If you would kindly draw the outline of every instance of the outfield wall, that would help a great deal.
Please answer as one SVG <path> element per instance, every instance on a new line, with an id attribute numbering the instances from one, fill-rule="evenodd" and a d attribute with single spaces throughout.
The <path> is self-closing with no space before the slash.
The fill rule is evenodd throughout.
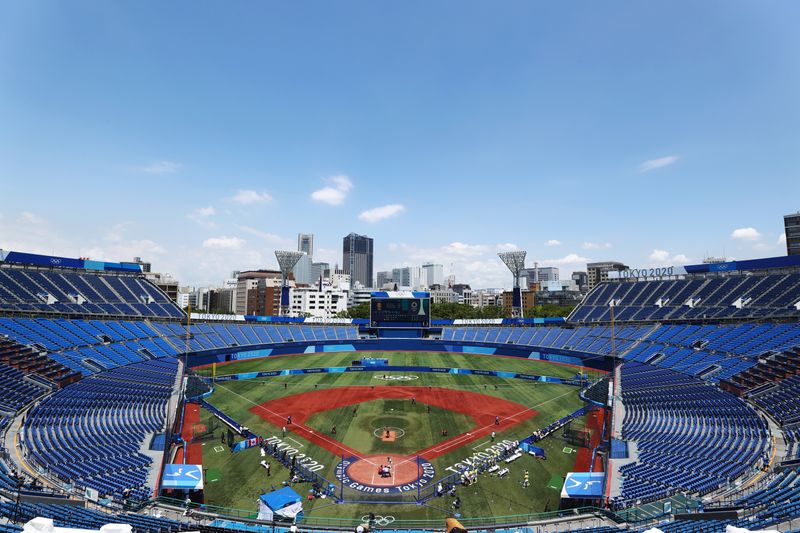
<path id="1" fill-rule="evenodd" d="M 545 383 L 560 384 L 576 386 L 585 386 L 588 382 L 583 380 L 563 378 L 534 374 L 446 367 L 433 367 L 409 365 L 377 365 L 373 366 L 323 367 L 250 372 L 215 376 L 214 382 L 238 381 L 268 377 L 329 373 L 351 373 L 409 372 L 432 373 L 456 375 L 477 375 L 513 379 L 520 379 Z"/>
<path id="2" fill-rule="evenodd" d="M 222 363 L 257 358 L 286 355 L 296 355 L 314 353 L 359 352 L 433 352 L 504 356 L 547 361 L 553 363 L 570 365 L 609 372 L 613 363 L 610 358 L 599 358 L 595 355 L 583 357 L 581 353 L 555 349 L 538 350 L 534 347 L 509 344 L 472 343 L 419 339 L 360 339 L 338 342 L 307 342 L 255 345 L 244 347 L 234 347 L 189 353 L 189 366 L 195 368 L 217 363 Z"/>

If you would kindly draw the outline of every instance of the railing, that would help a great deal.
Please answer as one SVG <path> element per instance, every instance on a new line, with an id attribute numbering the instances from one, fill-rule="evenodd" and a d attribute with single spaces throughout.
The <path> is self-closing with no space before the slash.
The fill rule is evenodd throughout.
<path id="1" fill-rule="evenodd" d="M 594 507 L 582 507 L 573 509 L 536 513 L 487 517 L 462 517 L 458 520 L 467 528 L 485 527 L 490 528 L 524 526 L 532 523 L 553 521 L 561 519 L 596 518 L 601 517 L 615 519 L 614 514 L 605 509 Z M 203 505 L 193 511 L 193 518 L 203 517 L 210 520 L 228 518 L 254 522 L 267 526 L 277 524 L 273 522 L 257 521 L 257 511 L 209 505 Z M 300 527 L 305 528 L 351 529 L 364 521 L 359 517 L 347 518 L 314 516 L 312 510 L 304 515 Z M 391 530 L 413 529 L 418 530 L 444 530 L 444 519 L 398 519 L 391 523 Z M 184 501 L 166 497 L 160 497 L 152 503 L 167 505 L 171 507 L 184 507 Z M 278 522 L 277 525 L 287 526 L 290 524 Z"/>

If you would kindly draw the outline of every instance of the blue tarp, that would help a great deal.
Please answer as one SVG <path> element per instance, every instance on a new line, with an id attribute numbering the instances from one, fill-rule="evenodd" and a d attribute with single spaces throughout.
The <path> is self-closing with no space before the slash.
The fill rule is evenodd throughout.
<path id="1" fill-rule="evenodd" d="M 289 505 L 303 501 L 302 500 L 301 496 L 290 487 L 285 487 L 276 491 L 267 493 L 261 496 L 259 499 L 274 511 L 281 509 Z"/>

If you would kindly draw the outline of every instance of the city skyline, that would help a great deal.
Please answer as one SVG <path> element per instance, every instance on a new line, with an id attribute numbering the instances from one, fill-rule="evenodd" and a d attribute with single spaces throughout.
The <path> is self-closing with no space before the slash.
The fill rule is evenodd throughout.
<path id="1" fill-rule="evenodd" d="M 559 266 L 563 278 L 591 261 L 617 260 L 634 267 L 701 262 L 706 255 L 743 259 L 786 254 L 783 216 L 799 209 L 800 73 L 795 67 L 800 38 L 792 23 L 800 14 L 799 3 L 779 3 L 766 10 L 761 4 L 735 1 L 719 6 L 689 2 L 585 4 L 581 10 L 513 1 L 502 5 L 409 4 L 389 18 L 378 5 L 318 5 L 312 13 L 288 4 L 212 10 L 179 1 L 155 11 L 143 6 L 76 2 L 70 10 L 55 2 L 3 4 L 0 16 L 13 22 L 2 37 L 0 72 L 0 248 L 120 262 L 139 256 L 188 285 L 212 285 L 234 270 L 274 267 L 273 250 L 297 248 L 297 232 L 314 233 L 314 262 L 341 263 L 340 237 L 352 232 L 374 238 L 374 272 L 432 261 L 474 287 L 507 287 L 511 280 L 495 253 L 516 248 L 528 250 L 528 265 Z"/>

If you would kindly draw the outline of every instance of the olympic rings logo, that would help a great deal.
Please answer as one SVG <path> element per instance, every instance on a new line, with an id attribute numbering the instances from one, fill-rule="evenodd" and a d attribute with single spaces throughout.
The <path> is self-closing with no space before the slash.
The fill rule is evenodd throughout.
<path id="1" fill-rule="evenodd" d="M 389 515 L 385 516 L 375 515 L 373 523 L 375 525 L 384 527 L 389 525 L 395 521 L 395 517 Z M 371 516 L 367 515 L 363 515 L 361 519 L 362 522 L 369 522 Z"/>
<path id="2" fill-rule="evenodd" d="M 374 378 L 387 381 L 409 381 L 419 379 L 419 377 L 415 375 L 379 375 Z"/>

